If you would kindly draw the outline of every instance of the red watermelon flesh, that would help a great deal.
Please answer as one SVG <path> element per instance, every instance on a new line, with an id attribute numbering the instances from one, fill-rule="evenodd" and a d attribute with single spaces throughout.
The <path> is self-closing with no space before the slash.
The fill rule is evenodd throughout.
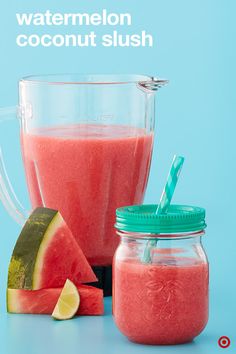
<path id="1" fill-rule="evenodd" d="M 51 288 L 47 289 L 36 290 L 14 289 L 7 289 L 7 308 L 8 312 L 14 313 L 35 314 L 52 314 L 55 306 L 62 290 L 62 288 Z M 80 297 L 80 305 L 78 310 L 77 315 L 101 315 L 104 313 L 103 296 L 103 290 L 90 286 L 85 285 L 81 285 L 77 287 Z"/>
<path id="2" fill-rule="evenodd" d="M 76 285 L 83 283 L 93 282 L 98 281 L 92 269 L 82 251 L 64 220 L 62 218 L 62 222 L 60 226 L 56 231 L 53 238 L 50 243 L 50 245 L 44 255 L 39 278 L 36 281 L 36 285 L 35 289 L 49 288 L 60 287 L 64 285 L 66 279 L 68 278 Z"/>
<path id="3" fill-rule="evenodd" d="M 23 289 L 36 290 L 44 288 L 58 288 L 63 286 L 67 278 L 71 280 L 76 286 L 82 283 L 88 283 L 98 281 L 92 269 L 70 230 L 59 212 L 55 210 L 46 208 L 36 208 L 26 222 L 15 245 L 9 267 L 8 276 L 8 288 L 13 289 Z"/>

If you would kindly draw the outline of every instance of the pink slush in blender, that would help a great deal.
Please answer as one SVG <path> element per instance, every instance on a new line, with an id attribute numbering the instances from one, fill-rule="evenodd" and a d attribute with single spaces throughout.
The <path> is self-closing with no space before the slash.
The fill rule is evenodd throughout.
<path id="1" fill-rule="evenodd" d="M 19 105 L 17 109 L 17 115 L 20 121 L 20 134 L 22 155 L 30 200 L 33 208 L 43 206 L 60 211 L 99 279 L 98 286 L 103 288 L 105 295 L 111 295 L 111 266 L 114 253 L 119 241 L 114 229 L 115 217 L 115 209 L 127 205 L 142 204 L 150 168 L 153 144 L 155 113 L 155 92 L 167 81 L 147 76 L 125 75 L 51 75 L 26 77 L 19 81 Z M 1 159 L 1 175 L 0 194 L 4 205 L 14 219 L 23 225 L 28 216 L 27 212 L 20 206 L 9 182 L 4 165 L 3 159 Z M 3 120 L 13 111 L 2 109 L 1 114 Z"/>

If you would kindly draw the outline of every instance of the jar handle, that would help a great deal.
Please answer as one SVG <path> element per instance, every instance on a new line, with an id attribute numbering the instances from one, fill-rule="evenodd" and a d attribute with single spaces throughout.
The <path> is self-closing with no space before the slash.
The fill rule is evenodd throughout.
<path id="1" fill-rule="evenodd" d="M 22 205 L 16 195 L 11 183 L 6 169 L 4 160 L 1 145 L 0 147 L 0 198 L 5 208 L 11 217 L 20 225 L 24 224 L 29 215 L 29 213 Z M 14 114 L 14 119 L 16 119 L 18 115 L 18 106 L 8 107 L 0 108 L 0 124 L 5 121 L 12 120 Z"/>

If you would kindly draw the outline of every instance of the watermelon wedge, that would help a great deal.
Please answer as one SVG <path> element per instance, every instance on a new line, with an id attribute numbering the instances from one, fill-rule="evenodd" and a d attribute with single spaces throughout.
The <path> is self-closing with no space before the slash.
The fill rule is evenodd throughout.
<path id="1" fill-rule="evenodd" d="M 71 280 L 77 287 L 78 284 L 98 281 L 83 253 L 61 215 L 58 211 L 46 208 L 36 208 L 26 222 L 22 230 L 14 248 L 9 267 L 8 276 L 8 288 L 15 289 L 31 289 L 33 290 L 45 288 L 57 288 L 63 286 L 67 278 Z"/>
<path id="2" fill-rule="evenodd" d="M 38 314 L 52 314 L 55 306 L 62 290 L 62 288 L 52 288 L 48 289 L 35 290 L 15 289 L 7 289 L 7 311 L 11 313 Z M 81 285 L 77 287 L 80 297 L 80 305 L 78 310 L 77 315 L 102 315 L 104 311 L 103 298 L 103 290 L 90 286 L 85 285 Z"/>

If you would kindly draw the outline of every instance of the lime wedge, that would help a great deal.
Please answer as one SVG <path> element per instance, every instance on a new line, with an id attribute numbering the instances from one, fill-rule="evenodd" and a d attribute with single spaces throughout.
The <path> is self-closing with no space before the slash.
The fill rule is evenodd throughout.
<path id="1" fill-rule="evenodd" d="M 78 310 L 80 302 L 80 298 L 79 293 L 75 285 L 68 279 L 67 279 L 62 290 L 56 305 L 53 311 L 52 316 L 54 318 L 58 320 L 64 320 L 72 318 L 76 313 Z"/>

